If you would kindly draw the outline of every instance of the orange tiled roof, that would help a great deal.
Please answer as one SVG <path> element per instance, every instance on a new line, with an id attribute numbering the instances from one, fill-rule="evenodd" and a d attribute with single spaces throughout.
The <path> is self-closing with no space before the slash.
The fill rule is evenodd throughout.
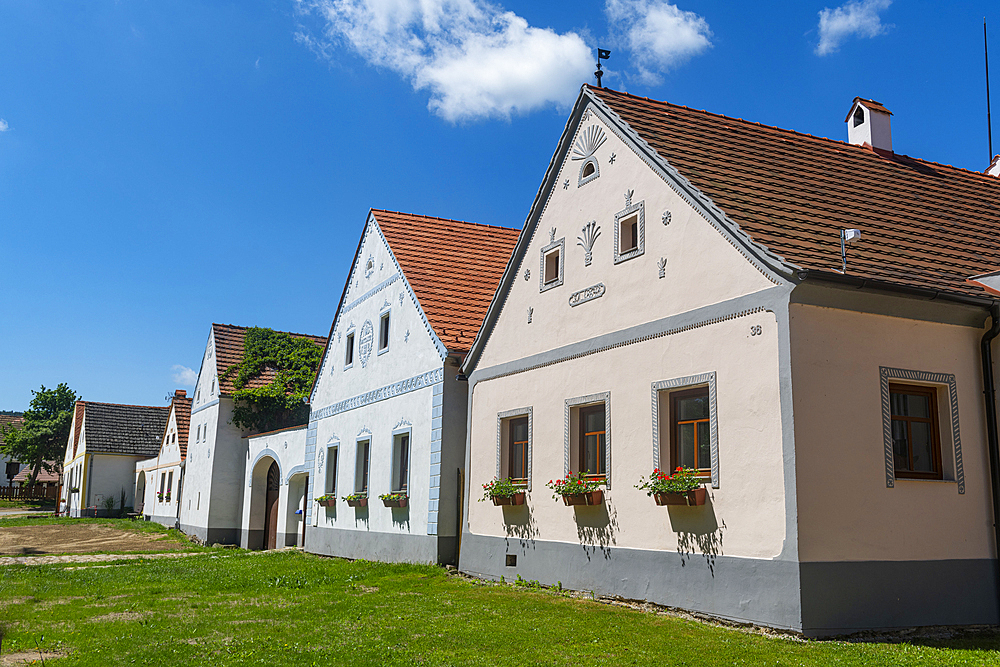
<path id="1" fill-rule="evenodd" d="M 215 356 L 219 381 L 219 390 L 221 394 L 231 395 L 234 390 L 233 385 L 234 376 L 224 377 L 225 372 L 232 366 L 239 364 L 243 358 L 244 346 L 244 338 L 249 327 L 213 323 L 213 335 L 215 343 Z M 250 379 L 246 388 L 254 388 L 266 386 L 274 379 L 276 372 L 272 369 L 267 369 L 259 375 Z M 322 348 L 326 347 L 327 337 L 287 332 L 280 333 L 287 333 L 296 338 L 303 338 L 311 340 Z"/>
<path id="2" fill-rule="evenodd" d="M 841 268 L 839 229 L 861 228 L 863 239 L 848 250 L 848 275 L 900 284 L 982 296 L 981 289 L 964 283 L 967 277 L 1000 269 L 1000 179 L 968 170 L 732 118 L 605 89 L 590 88 L 590 92 L 600 98 L 663 157 L 715 203 L 753 239 L 801 268 L 827 271 Z"/>
<path id="3" fill-rule="evenodd" d="M 172 400 L 175 416 L 175 420 L 177 424 L 177 440 L 180 452 L 181 460 L 185 460 L 188 443 L 193 397 L 186 397 L 186 392 L 182 395 L 176 392 Z"/>
<path id="4" fill-rule="evenodd" d="M 72 458 L 75 458 L 77 450 L 85 412 L 85 407 L 86 403 L 82 400 L 78 400 L 75 405 L 73 451 Z"/>
<path id="5" fill-rule="evenodd" d="M 479 330 L 518 238 L 521 230 L 426 216 L 373 209 L 373 214 L 435 333 L 449 351 L 464 354 L 469 350 Z"/>
<path id="6" fill-rule="evenodd" d="M 47 470 L 43 467 L 41 467 L 35 481 L 38 483 L 58 483 L 62 470 L 62 463 L 55 461 L 45 461 L 44 463 L 52 467 L 52 470 Z M 26 482 L 30 477 L 32 471 L 32 467 L 26 465 L 12 480 L 13 483 L 17 483 Z"/>

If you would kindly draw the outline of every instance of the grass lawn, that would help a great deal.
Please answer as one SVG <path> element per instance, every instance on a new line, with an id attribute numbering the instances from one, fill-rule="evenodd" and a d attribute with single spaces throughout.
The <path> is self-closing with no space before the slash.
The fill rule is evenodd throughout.
<path id="1" fill-rule="evenodd" d="M 35 648 L 68 655 L 47 665 L 451 665 L 700 665 L 1000 665 L 1000 636 L 983 636 L 917 645 L 803 641 L 769 637 L 672 617 L 634 611 L 529 588 L 485 584 L 447 575 L 442 568 L 326 559 L 296 552 L 255 553 L 215 549 L 184 558 L 97 566 L 61 565 L 0 567 L 0 621 L 6 628 L 3 655 Z"/>
<path id="2" fill-rule="evenodd" d="M 54 511 L 55 507 L 55 500 L 45 499 L 38 499 L 20 500 L 0 500 L 0 509 L 50 509 Z"/>

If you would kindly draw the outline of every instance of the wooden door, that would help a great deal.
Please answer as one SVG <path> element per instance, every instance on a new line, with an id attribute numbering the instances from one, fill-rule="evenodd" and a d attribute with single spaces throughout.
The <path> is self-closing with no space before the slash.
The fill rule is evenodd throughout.
<path id="1" fill-rule="evenodd" d="M 265 549 L 271 550 L 276 548 L 277 528 L 277 523 L 279 507 L 278 501 L 280 484 L 280 475 L 279 468 L 276 462 L 272 462 L 267 474 L 267 485 L 266 490 L 264 543 Z"/>

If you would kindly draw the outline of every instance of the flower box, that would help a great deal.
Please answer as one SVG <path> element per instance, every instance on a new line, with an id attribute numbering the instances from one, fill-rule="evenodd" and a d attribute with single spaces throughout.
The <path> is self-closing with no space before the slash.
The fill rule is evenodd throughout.
<path id="1" fill-rule="evenodd" d="M 368 501 L 367 496 L 362 498 L 351 498 L 346 500 L 348 506 L 357 508 L 358 507 L 367 507 Z"/>
<path id="2" fill-rule="evenodd" d="M 707 497 L 707 491 L 703 486 L 683 493 L 657 493 L 653 494 L 655 501 L 658 506 L 671 505 L 694 506 L 704 505 Z"/>
<path id="3" fill-rule="evenodd" d="M 563 503 L 568 506 L 573 505 L 598 505 L 604 502 L 603 494 L 603 490 L 595 490 L 582 493 L 570 494 L 562 494 Z"/>
<path id="4" fill-rule="evenodd" d="M 317 500 L 318 504 L 323 507 L 334 507 L 336 503 L 336 497 L 331 497 L 329 498 L 325 498 Z"/>
<path id="5" fill-rule="evenodd" d="M 508 496 L 493 496 L 492 501 L 495 506 L 501 506 L 524 505 L 525 499 L 525 492 L 521 491 Z"/>
<path id="6" fill-rule="evenodd" d="M 408 498 L 397 498 L 396 499 L 384 498 L 383 501 L 385 507 L 396 508 L 403 508 L 407 507 Z"/>

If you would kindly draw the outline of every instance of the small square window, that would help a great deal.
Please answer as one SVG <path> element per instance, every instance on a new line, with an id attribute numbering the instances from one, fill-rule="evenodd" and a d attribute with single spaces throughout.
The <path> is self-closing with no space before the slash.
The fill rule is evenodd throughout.
<path id="1" fill-rule="evenodd" d="M 560 253 L 558 248 L 545 255 L 545 264 L 544 283 L 548 285 L 558 280 L 560 271 Z"/>
<path id="2" fill-rule="evenodd" d="M 938 427 L 936 391 L 931 387 L 897 384 L 890 383 L 889 388 L 894 470 L 896 478 L 943 479 L 940 439 Z"/>
<path id="3" fill-rule="evenodd" d="M 345 368 L 352 366 L 354 358 L 354 348 L 355 334 L 353 332 L 347 334 L 345 348 Z"/>
<path id="4" fill-rule="evenodd" d="M 540 291 L 545 291 L 563 284 L 564 274 L 564 265 L 565 237 L 557 241 L 553 241 L 541 249 L 539 282 L 540 280 Z"/>
<path id="5" fill-rule="evenodd" d="M 366 439 L 357 442 L 356 471 L 355 493 L 367 493 L 369 481 L 370 445 L 370 440 Z"/>
<path id="6" fill-rule="evenodd" d="M 390 319 L 390 312 L 386 312 L 381 315 L 380 321 L 379 338 L 379 352 L 383 352 L 388 349 L 389 343 Z"/>
<path id="7" fill-rule="evenodd" d="M 619 221 L 619 253 L 624 254 L 638 249 L 638 214 L 623 219 Z"/>

